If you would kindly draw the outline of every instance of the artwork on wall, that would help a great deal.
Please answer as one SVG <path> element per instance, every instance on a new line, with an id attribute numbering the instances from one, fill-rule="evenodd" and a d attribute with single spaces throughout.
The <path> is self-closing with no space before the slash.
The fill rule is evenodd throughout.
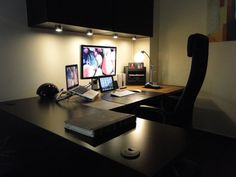
<path id="1" fill-rule="evenodd" d="M 208 34 L 210 41 L 210 42 L 214 42 L 227 41 L 236 40 L 236 0 L 208 0 Z"/>

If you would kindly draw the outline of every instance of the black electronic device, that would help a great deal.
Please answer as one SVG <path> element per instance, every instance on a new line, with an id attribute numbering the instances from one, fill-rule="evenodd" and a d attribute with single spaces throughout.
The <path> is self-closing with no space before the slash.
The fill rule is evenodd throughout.
<path id="1" fill-rule="evenodd" d="M 41 85 L 40 85 L 37 90 L 36 93 L 38 95 L 42 98 L 45 99 L 45 98 L 50 99 L 54 99 L 56 94 L 59 93 L 59 90 L 56 85 L 55 85 L 51 83 L 45 83 Z"/>
<path id="2" fill-rule="evenodd" d="M 105 77 L 100 77 L 98 78 L 99 82 L 100 91 L 102 92 L 106 92 L 111 91 L 116 89 L 116 86 L 114 85 L 114 81 L 112 76 L 103 76 Z"/>
<path id="3" fill-rule="evenodd" d="M 152 82 L 148 82 L 146 83 L 145 83 L 144 87 L 147 88 L 159 89 L 160 87 L 160 85 L 151 83 Z"/>
<path id="4" fill-rule="evenodd" d="M 143 63 L 129 63 L 129 66 L 125 66 L 124 69 L 124 71 L 126 75 L 126 84 L 129 85 L 144 85 L 146 81 L 146 67 L 143 66 Z"/>

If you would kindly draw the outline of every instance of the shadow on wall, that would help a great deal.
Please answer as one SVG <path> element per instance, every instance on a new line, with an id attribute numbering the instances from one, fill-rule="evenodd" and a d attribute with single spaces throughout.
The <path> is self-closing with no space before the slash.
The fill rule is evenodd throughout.
<path id="1" fill-rule="evenodd" d="M 206 131 L 213 133 L 222 135 L 233 138 L 236 138 L 236 123 L 226 114 L 224 112 L 213 100 L 205 98 L 197 98 L 193 114 L 193 126 L 194 128 Z"/>

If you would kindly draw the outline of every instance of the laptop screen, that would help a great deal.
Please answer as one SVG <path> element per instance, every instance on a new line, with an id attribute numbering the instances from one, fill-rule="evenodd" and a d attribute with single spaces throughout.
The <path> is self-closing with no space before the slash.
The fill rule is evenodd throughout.
<path id="1" fill-rule="evenodd" d="M 100 77 L 98 78 L 99 82 L 100 90 L 102 92 L 110 91 L 115 89 L 113 82 L 114 82 L 113 79 L 113 77 L 111 76 L 106 76 L 104 77 Z"/>
<path id="2" fill-rule="evenodd" d="M 78 86 L 79 85 L 78 74 L 78 65 L 76 64 L 72 65 L 67 65 L 65 66 L 66 78 L 66 82 L 67 90 L 70 90 Z"/>

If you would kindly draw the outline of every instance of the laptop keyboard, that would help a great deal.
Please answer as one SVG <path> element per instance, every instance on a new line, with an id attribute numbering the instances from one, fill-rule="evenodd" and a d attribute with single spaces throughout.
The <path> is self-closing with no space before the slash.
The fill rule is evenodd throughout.
<path id="1" fill-rule="evenodd" d="M 87 88 L 83 86 L 78 86 L 78 87 L 74 89 L 74 93 L 75 92 L 82 94 L 88 91 L 88 88 Z"/>

